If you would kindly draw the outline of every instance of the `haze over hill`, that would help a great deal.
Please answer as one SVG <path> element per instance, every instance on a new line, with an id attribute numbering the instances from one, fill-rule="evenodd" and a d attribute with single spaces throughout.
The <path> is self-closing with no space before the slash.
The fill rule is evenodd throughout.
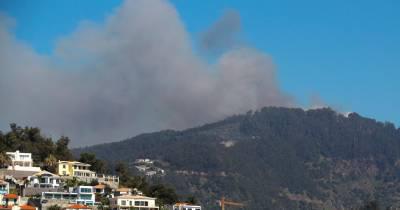
<path id="1" fill-rule="evenodd" d="M 75 154 L 82 152 L 93 152 L 102 159 L 107 160 L 111 164 L 122 161 L 132 165 L 137 158 L 149 158 L 157 161 L 158 166 L 166 170 L 166 176 L 157 178 L 152 181 L 162 180 L 175 186 L 180 194 L 195 194 L 207 209 L 216 207 L 215 201 L 223 195 L 234 200 L 245 201 L 247 209 L 348 209 L 360 206 L 369 201 L 377 201 L 382 207 L 397 206 L 400 202 L 400 130 L 390 123 L 384 123 L 363 117 L 355 113 L 345 116 L 329 109 L 308 110 L 271 107 L 230 117 L 222 121 L 182 131 L 169 130 L 144 134 L 119 142 L 98 145 L 74 150 Z"/>

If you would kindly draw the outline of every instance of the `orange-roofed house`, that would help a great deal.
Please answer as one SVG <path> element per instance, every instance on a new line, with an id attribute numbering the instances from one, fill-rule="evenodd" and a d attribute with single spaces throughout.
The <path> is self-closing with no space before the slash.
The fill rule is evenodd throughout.
<path id="1" fill-rule="evenodd" d="M 37 210 L 37 208 L 33 206 L 28 205 L 24 205 L 18 206 L 19 205 L 16 205 L 12 206 L 0 206 L 0 210 Z"/>
<path id="2" fill-rule="evenodd" d="M 105 192 L 106 185 L 102 184 L 99 184 L 95 186 L 94 185 L 95 193 L 104 194 Z"/>
<path id="3" fill-rule="evenodd" d="M 37 210 L 37 208 L 36 207 L 25 204 L 26 205 L 23 205 L 19 206 L 20 210 Z"/>
<path id="4" fill-rule="evenodd" d="M 6 206 L 13 206 L 18 204 L 19 196 L 15 194 L 4 194 L 6 195 L 2 196 L 1 205 Z"/>
<path id="5" fill-rule="evenodd" d="M 65 210 L 86 210 L 91 209 L 90 207 L 80 204 L 75 204 L 71 205 L 65 208 Z"/>

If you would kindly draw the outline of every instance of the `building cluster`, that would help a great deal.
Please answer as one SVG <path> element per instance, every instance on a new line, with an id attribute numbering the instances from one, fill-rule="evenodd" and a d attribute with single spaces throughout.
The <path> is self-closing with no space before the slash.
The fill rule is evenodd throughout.
<path id="1" fill-rule="evenodd" d="M 64 210 L 80 210 L 99 209 L 122 210 L 158 210 L 159 208 L 156 204 L 156 198 L 146 197 L 141 192 L 136 189 L 123 188 L 119 186 L 119 177 L 114 175 L 98 174 L 94 171 L 90 170 L 90 164 L 74 161 L 70 161 L 58 160 L 55 173 L 43 170 L 39 167 L 34 166 L 31 153 L 24 153 L 17 151 L 5 153 L 11 158 L 11 163 L 5 168 L 0 169 L 0 210 L 46 210 L 52 207 L 57 206 Z M 183 205 L 181 202 L 171 207 L 174 210 L 201 210 L 200 206 Z M 141 164 L 151 164 L 149 160 L 145 160 Z M 104 198 L 108 201 L 106 206 L 104 206 Z"/>
<path id="2" fill-rule="evenodd" d="M 165 170 L 161 168 L 154 165 L 154 160 L 153 160 L 146 158 L 144 159 L 139 159 L 135 160 L 134 165 L 134 166 L 138 172 L 139 172 L 146 176 L 164 176 L 165 174 Z"/>

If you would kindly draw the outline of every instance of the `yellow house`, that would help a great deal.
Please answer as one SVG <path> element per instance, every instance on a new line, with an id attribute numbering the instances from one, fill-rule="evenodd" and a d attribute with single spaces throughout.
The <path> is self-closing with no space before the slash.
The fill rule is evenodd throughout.
<path id="1" fill-rule="evenodd" d="M 57 173 L 61 176 L 65 176 L 76 177 L 82 180 L 89 181 L 96 179 L 96 173 L 92 171 L 89 169 L 91 165 L 89 164 L 83 163 L 76 161 L 58 161 Z"/>

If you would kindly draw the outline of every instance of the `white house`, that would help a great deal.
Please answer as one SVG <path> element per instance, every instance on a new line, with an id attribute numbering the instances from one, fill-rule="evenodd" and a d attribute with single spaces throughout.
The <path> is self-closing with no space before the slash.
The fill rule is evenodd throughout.
<path id="1" fill-rule="evenodd" d="M 145 165 L 140 165 L 138 166 L 134 166 L 139 170 L 137 171 L 144 172 L 149 169 L 151 168 Z"/>
<path id="2" fill-rule="evenodd" d="M 43 188 L 59 188 L 60 186 L 61 180 L 59 176 L 51 173 L 47 171 L 42 171 L 36 173 L 31 176 L 30 175 L 27 179 L 29 182 L 30 183 L 26 186 L 28 187 Z"/>
<path id="3" fill-rule="evenodd" d="M 59 200 L 68 201 L 69 203 L 73 203 L 86 205 L 90 205 L 90 206 L 94 205 L 95 201 L 95 195 L 94 190 L 92 186 L 80 186 L 76 188 L 71 192 L 42 192 L 41 201 L 41 203 L 45 203 L 50 200 Z"/>
<path id="4" fill-rule="evenodd" d="M 91 186 L 80 186 L 74 190 L 76 191 L 74 192 L 78 193 L 78 197 L 76 201 L 79 204 L 90 205 L 94 205 L 95 201 L 95 191 L 93 187 Z"/>
<path id="5" fill-rule="evenodd" d="M 32 153 L 24 153 L 18 151 L 18 150 L 15 152 L 6 152 L 6 154 L 10 157 L 11 161 L 12 162 L 10 166 L 8 166 L 8 170 L 27 171 L 41 171 L 40 167 L 33 167 Z"/>
<path id="6" fill-rule="evenodd" d="M 132 189 L 130 188 L 119 188 L 115 190 L 115 195 L 118 196 L 128 195 L 132 195 Z"/>
<path id="7" fill-rule="evenodd" d="M 173 210 L 201 210 L 201 206 L 197 205 L 193 205 L 188 203 L 175 203 L 177 204 L 173 205 Z"/>
<path id="8" fill-rule="evenodd" d="M 136 158 L 135 163 L 143 163 L 152 164 L 155 162 L 153 160 L 146 158 L 144 159 L 137 159 Z"/>
<path id="9" fill-rule="evenodd" d="M 9 183 L 3 180 L 0 180 L 0 195 L 4 195 L 9 193 Z"/>
<path id="10" fill-rule="evenodd" d="M 112 198 L 108 199 L 110 200 L 110 206 L 111 210 L 127 210 L 132 209 L 151 210 L 159 210 L 158 206 L 156 206 L 155 202 L 156 198 L 154 198 L 138 195 L 122 195 L 124 196 L 119 196 Z"/>
<path id="11" fill-rule="evenodd" d="M 108 185 L 111 188 L 115 189 L 119 187 L 119 177 L 114 175 L 98 174 L 97 175 L 97 181 L 100 183 Z"/>

